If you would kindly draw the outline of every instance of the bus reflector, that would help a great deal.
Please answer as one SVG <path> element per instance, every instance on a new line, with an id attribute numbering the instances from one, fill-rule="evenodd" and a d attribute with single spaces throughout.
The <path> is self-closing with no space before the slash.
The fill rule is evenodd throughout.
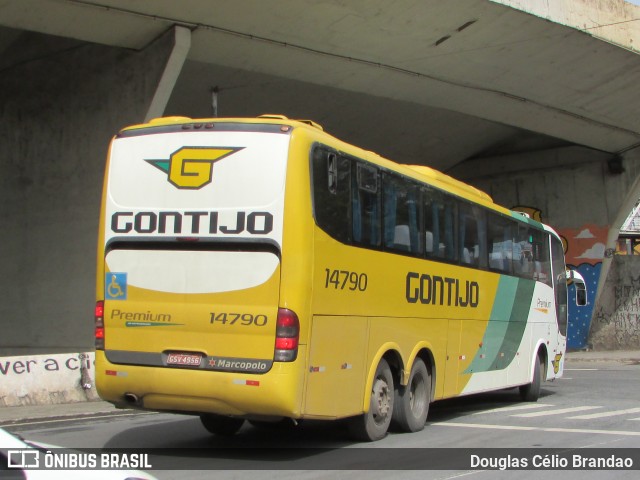
<path id="1" fill-rule="evenodd" d="M 233 383 L 237 385 L 254 386 L 260 386 L 260 382 L 256 380 L 235 379 L 234 379 Z"/>
<path id="2" fill-rule="evenodd" d="M 279 308 L 278 313 L 276 327 L 276 336 L 274 354 L 274 361 L 285 362 L 289 362 L 294 361 L 297 357 L 297 353 L 300 327 L 297 315 L 292 311 L 288 309 Z"/>
<path id="3" fill-rule="evenodd" d="M 97 301 L 95 308 L 95 348 L 98 350 L 103 350 L 105 344 L 104 339 L 105 335 L 104 326 L 104 301 Z"/>

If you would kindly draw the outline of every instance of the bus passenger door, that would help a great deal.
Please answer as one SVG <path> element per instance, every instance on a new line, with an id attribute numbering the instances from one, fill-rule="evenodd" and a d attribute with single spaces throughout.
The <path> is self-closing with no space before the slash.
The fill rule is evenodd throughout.
<path id="1" fill-rule="evenodd" d="M 566 350 L 568 318 L 567 277 L 564 256 L 564 250 L 561 241 L 555 237 L 551 235 L 551 247 L 552 263 L 551 261 L 555 295 L 555 301 L 557 320 L 557 333 L 551 337 L 557 340 L 553 346 L 553 355 L 550 355 L 551 365 L 553 369 L 553 377 L 562 375 L 564 361 L 563 357 Z"/>
<path id="2" fill-rule="evenodd" d="M 557 318 L 558 330 L 562 337 L 566 337 L 567 333 L 567 318 L 568 314 L 567 295 L 567 286 L 566 269 L 564 259 L 564 252 L 562 244 L 557 238 L 551 236 L 552 269 L 555 294 L 556 312 Z"/>

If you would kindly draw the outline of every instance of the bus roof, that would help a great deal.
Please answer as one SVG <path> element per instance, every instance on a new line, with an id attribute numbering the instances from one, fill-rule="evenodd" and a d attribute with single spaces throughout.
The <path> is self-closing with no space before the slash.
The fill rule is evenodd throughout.
<path id="1" fill-rule="evenodd" d="M 322 126 L 311 120 L 290 119 L 284 115 L 276 114 L 264 114 L 257 117 L 236 117 L 194 118 L 182 116 L 170 116 L 151 119 L 148 123 L 132 125 L 124 128 L 119 132 L 119 136 L 126 136 L 144 133 L 139 130 L 160 128 L 162 132 L 168 127 L 186 125 L 203 125 L 210 128 L 215 124 L 229 123 L 285 125 L 297 129 L 305 129 L 312 135 L 318 135 L 327 139 L 330 146 L 359 157 L 383 167 L 388 168 L 466 199 L 483 205 L 524 222 L 549 230 L 546 225 L 530 218 L 525 214 L 513 211 L 494 202 L 491 196 L 481 190 L 427 166 L 402 164 L 385 158 L 376 153 L 348 143 L 325 132 Z"/>

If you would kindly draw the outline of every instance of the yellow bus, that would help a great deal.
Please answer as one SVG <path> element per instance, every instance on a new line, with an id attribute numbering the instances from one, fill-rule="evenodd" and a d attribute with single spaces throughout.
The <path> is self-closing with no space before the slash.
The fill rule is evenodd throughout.
<path id="1" fill-rule="evenodd" d="M 495 204 L 487 194 L 427 167 L 401 165 L 331 137 L 312 121 L 294 121 L 276 114 L 256 118 L 202 119 L 168 117 L 123 129 L 112 141 L 107 162 L 100 223 L 97 265 L 97 300 L 95 312 L 96 382 L 99 395 L 116 406 L 199 415 L 206 430 L 221 435 L 235 434 L 246 420 L 255 423 L 308 419 L 346 419 L 353 437 L 370 442 L 385 437 L 389 427 L 413 433 L 424 427 L 431 401 L 517 386 L 524 400 L 537 401 L 542 381 L 562 376 L 567 334 L 567 278 L 579 281 L 566 273 L 561 239 L 551 228 Z"/>

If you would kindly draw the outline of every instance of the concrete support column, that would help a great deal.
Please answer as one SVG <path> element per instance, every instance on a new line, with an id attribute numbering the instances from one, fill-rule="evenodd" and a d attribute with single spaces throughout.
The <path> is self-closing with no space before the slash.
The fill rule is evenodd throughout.
<path id="1" fill-rule="evenodd" d="M 640 348 L 640 258 L 636 255 L 615 255 L 610 260 L 610 267 L 601 287 L 598 304 L 593 316 L 589 340 L 592 347 L 597 350 L 636 350 Z"/>
<path id="2" fill-rule="evenodd" d="M 105 159 L 110 138 L 122 127 L 143 122 L 147 116 L 161 114 L 188 49 L 189 32 L 177 27 L 164 34 L 142 51 L 135 51 L 28 32 L 18 32 L 4 47 L 0 55 L 0 182 L 0 264 L 2 268 L 0 281 L 0 356 L 37 353 L 78 352 L 90 350 L 93 344 L 93 306 L 95 302 L 95 255 Z"/>
<path id="3" fill-rule="evenodd" d="M 608 251 L 615 251 L 620 229 L 640 198 L 640 172 L 637 172 L 637 165 L 640 160 L 640 147 L 628 152 L 623 156 L 622 163 L 624 169 L 627 170 L 631 169 L 631 186 L 624 192 L 625 196 L 621 202 L 609 229 L 606 247 Z M 611 263 L 612 256 L 606 256 L 603 261 L 598 284 L 603 287 L 612 264 Z M 599 287 L 596 301 L 599 299 L 603 289 Z"/>
<path id="4" fill-rule="evenodd" d="M 145 122 L 157 117 L 162 116 L 176 83 L 190 49 L 191 43 L 191 31 L 185 27 L 175 26 L 173 30 L 174 38 L 174 44 L 161 77 L 150 105 L 145 117 Z"/>
<path id="5" fill-rule="evenodd" d="M 606 247 L 606 251 L 610 252 L 615 251 L 621 227 L 637 203 L 640 198 L 640 177 L 637 177 L 629 190 L 616 215 L 608 231 Z M 612 261 L 612 256 L 606 255 L 603 261 L 600 276 L 599 284 L 603 285 L 607 278 Z M 598 301 L 603 289 L 599 289 L 595 300 Z"/>

